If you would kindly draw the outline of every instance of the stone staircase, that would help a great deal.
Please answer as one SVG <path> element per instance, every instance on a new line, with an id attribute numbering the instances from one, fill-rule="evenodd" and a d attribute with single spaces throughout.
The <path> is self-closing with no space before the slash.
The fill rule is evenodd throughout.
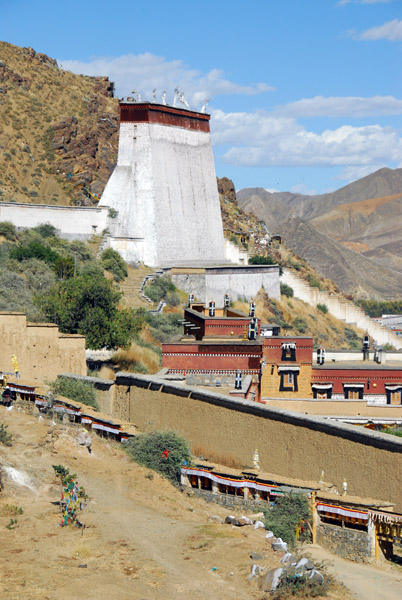
<path id="1" fill-rule="evenodd" d="M 382 346 L 388 343 L 393 346 L 398 350 L 402 350 L 402 338 L 397 336 L 394 332 L 384 327 L 379 323 L 366 315 L 364 311 L 352 302 L 340 296 L 333 295 L 326 291 L 321 291 L 317 288 L 313 288 L 299 275 L 288 269 L 284 268 L 281 281 L 292 287 L 295 296 L 312 305 L 323 304 L 327 306 L 329 312 L 335 317 L 349 324 L 355 325 L 363 330 L 367 330 L 369 334 L 375 341 L 377 345 Z"/>
<path id="2" fill-rule="evenodd" d="M 136 268 L 128 266 L 128 277 L 119 283 L 119 289 L 124 294 L 122 302 L 126 307 L 135 308 L 149 308 L 149 303 L 153 304 L 153 302 L 143 294 L 143 287 L 148 279 L 153 278 L 155 274 L 154 270 L 143 266 Z"/>

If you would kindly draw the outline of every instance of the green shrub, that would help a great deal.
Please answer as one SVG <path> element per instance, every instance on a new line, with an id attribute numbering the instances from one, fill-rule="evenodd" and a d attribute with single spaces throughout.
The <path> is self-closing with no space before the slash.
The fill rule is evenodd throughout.
<path id="1" fill-rule="evenodd" d="M 35 231 L 39 233 L 41 237 L 46 238 L 53 237 L 57 237 L 57 231 L 56 227 L 55 227 L 49 223 L 43 223 L 33 228 L 34 230 Z"/>
<path id="2" fill-rule="evenodd" d="M 306 277 L 308 282 L 311 287 L 321 289 L 321 285 L 318 279 L 313 275 L 309 273 L 308 273 Z"/>
<path id="3" fill-rule="evenodd" d="M 1 443 L 6 446 L 11 446 L 12 444 L 12 434 L 8 433 L 7 430 L 8 426 L 3 424 L 0 424 L 0 443 Z"/>
<path id="4" fill-rule="evenodd" d="M 118 212 L 117 210 L 113 208 L 109 208 L 108 211 L 108 217 L 114 219 L 118 216 Z"/>
<path id="5" fill-rule="evenodd" d="M 144 293 L 155 303 L 159 302 L 166 299 L 168 292 L 172 293 L 176 291 L 176 288 L 171 279 L 165 276 L 156 276 L 151 282 L 146 285 L 144 289 Z"/>
<path id="6" fill-rule="evenodd" d="M 17 234 L 16 227 L 10 222 L 6 222 L 6 221 L 0 223 L 0 235 L 1 235 L 8 240 L 13 241 L 17 240 Z"/>
<path id="7" fill-rule="evenodd" d="M 152 335 L 161 342 L 165 342 L 181 332 L 183 328 L 180 315 L 176 313 L 165 313 L 167 314 L 160 313 L 158 314 L 146 313 L 145 318 L 146 322 L 150 325 Z"/>
<path id="8" fill-rule="evenodd" d="M 294 293 L 293 288 L 287 284 L 283 283 L 280 283 L 280 294 L 290 298 L 291 297 L 293 297 Z"/>
<path id="9" fill-rule="evenodd" d="M 402 428 L 397 427 L 395 428 L 386 428 L 384 431 L 385 433 L 400 437 L 402 437 Z"/>
<path id="10" fill-rule="evenodd" d="M 279 498 L 271 509 L 264 508 L 264 522 L 267 529 L 272 530 L 276 537 L 280 537 L 292 547 L 296 540 L 296 532 L 299 527 L 301 528 L 299 539 L 301 541 L 310 540 L 310 529 L 309 524 L 312 518 L 308 499 L 303 493 L 298 493 L 290 492 Z"/>
<path id="11" fill-rule="evenodd" d="M 168 292 L 166 296 L 166 303 L 171 306 L 176 306 L 180 305 L 180 296 L 175 292 Z"/>
<path id="12" fill-rule="evenodd" d="M 319 570 L 325 577 L 324 583 L 309 580 L 308 576 L 306 575 L 301 576 L 296 574 L 294 569 L 290 569 L 282 576 L 278 586 L 271 596 L 272 600 L 287 600 L 291 597 L 299 597 L 304 599 L 318 597 L 326 596 L 329 592 L 332 580 L 327 574 L 322 573 L 322 569 Z"/>
<path id="13" fill-rule="evenodd" d="M 187 441 L 171 430 L 163 432 L 156 431 L 154 432 L 140 435 L 130 439 L 126 444 L 125 447 L 130 457 L 139 464 L 156 471 L 160 473 L 169 480 L 174 483 L 178 483 L 180 476 L 180 466 L 191 461 L 191 455 Z"/>
<path id="14" fill-rule="evenodd" d="M 49 247 L 37 240 L 33 240 L 27 245 L 14 246 L 10 251 L 10 258 L 14 258 L 20 262 L 32 258 L 36 258 L 45 262 L 50 265 L 54 265 L 56 261 L 60 258 L 60 255 Z"/>
<path id="15" fill-rule="evenodd" d="M 322 313 L 327 314 L 328 312 L 328 307 L 324 304 L 320 304 L 320 303 L 316 305 L 317 309 L 321 311 Z"/>
<path id="16" fill-rule="evenodd" d="M 58 376 L 54 382 L 49 383 L 50 388 L 55 395 L 61 395 L 74 401 L 79 402 L 92 407 L 96 410 L 99 410 L 99 406 L 96 400 L 95 389 L 91 383 L 78 379 L 69 378 L 61 376 Z"/>
<path id="17" fill-rule="evenodd" d="M 111 248 L 108 248 L 102 253 L 101 258 L 101 262 L 104 269 L 112 273 L 114 277 L 114 280 L 118 282 L 124 279 L 128 275 L 127 266 L 125 262 L 117 252 Z"/>

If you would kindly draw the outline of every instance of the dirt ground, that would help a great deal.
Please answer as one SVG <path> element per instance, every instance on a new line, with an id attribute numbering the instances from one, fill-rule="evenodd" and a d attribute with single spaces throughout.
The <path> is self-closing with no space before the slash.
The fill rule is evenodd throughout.
<path id="1" fill-rule="evenodd" d="M 93 436 L 93 454 L 76 443 L 79 427 L 64 424 L 52 425 L 49 420 L 0 407 L 0 423 L 6 423 L 14 438 L 12 447 L 0 446 L 0 465 L 16 469 L 25 476 L 26 486 L 14 483 L 3 474 L 4 487 L 0 494 L 0 599 L 5 600 L 107 600 L 189 599 L 262 599 L 263 595 L 254 580 L 248 580 L 252 563 L 249 552 L 257 552 L 265 557 L 260 564 L 268 568 L 280 567 L 280 556 L 272 551 L 265 538 L 265 530 L 250 527 L 236 528 L 211 521 L 212 515 L 227 516 L 227 510 L 178 490 L 160 476 L 131 462 L 120 445 Z M 60 488 L 51 464 L 62 464 L 77 474 L 78 483 L 84 486 L 90 497 L 88 505 L 79 518 L 87 525 L 84 531 L 70 527 L 60 528 L 61 517 L 57 503 L 60 499 Z M 328 598 L 335 600 L 347 600 L 353 597 L 342 587 L 334 587 Z M 11 506 L 22 508 L 23 513 L 14 515 Z M 7 528 L 11 518 L 18 521 L 11 530 Z"/>

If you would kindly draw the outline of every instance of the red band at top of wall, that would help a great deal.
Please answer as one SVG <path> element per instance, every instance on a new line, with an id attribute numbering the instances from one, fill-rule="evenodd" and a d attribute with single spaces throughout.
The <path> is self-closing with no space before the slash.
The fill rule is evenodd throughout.
<path id="1" fill-rule="evenodd" d="M 182 128 L 205 132 L 210 132 L 209 122 L 210 115 L 164 105 L 149 103 L 126 103 L 122 102 L 120 105 L 120 122 L 141 123 L 155 123 L 163 125 L 180 127 Z"/>

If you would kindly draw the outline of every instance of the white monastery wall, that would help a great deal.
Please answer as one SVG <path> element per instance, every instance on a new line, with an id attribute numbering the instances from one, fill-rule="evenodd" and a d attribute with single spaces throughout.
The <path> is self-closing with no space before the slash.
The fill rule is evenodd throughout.
<path id="1" fill-rule="evenodd" d="M 108 210 L 99 208 L 71 207 L 9 203 L 0 203 L 0 221 L 7 221 L 12 223 L 19 228 L 32 228 L 45 223 L 49 223 L 55 227 L 60 232 L 60 236 L 66 239 L 88 239 L 95 234 L 101 234 L 103 230 L 107 227 L 108 215 Z"/>
<path id="2" fill-rule="evenodd" d="M 282 282 L 288 284 L 293 288 L 295 296 L 312 305 L 325 304 L 332 315 L 339 319 L 368 331 L 369 335 L 375 340 L 376 344 L 381 345 L 390 344 L 398 350 L 402 350 L 402 338 L 398 337 L 395 333 L 387 329 L 366 315 L 363 310 L 350 301 L 330 294 L 325 291 L 321 291 L 317 288 L 313 288 L 306 283 L 301 277 L 296 275 L 288 269 L 283 269 Z"/>

